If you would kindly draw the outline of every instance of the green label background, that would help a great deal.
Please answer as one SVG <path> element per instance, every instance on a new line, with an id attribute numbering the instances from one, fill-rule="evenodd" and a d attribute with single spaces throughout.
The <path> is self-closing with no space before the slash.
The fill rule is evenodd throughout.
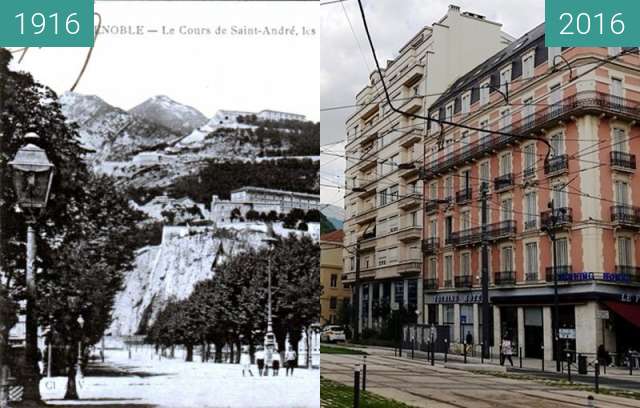
<path id="1" fill-rule="evenodd" d="M 572 46 L 589 47 L 634 47 L 640 45 L 640 0 L 545 0 L 545 45 L 555 47 L 568 47 Z M 591 29 L 589 33 L 584 35 L 578 33 L 576 26 L 577 16 L 581 13 L 587 13 L 591 19 Z M 625 27 L 623 34 L 615 35 L 611 30 L 611 18 L 618 13 L 623 13 L 616 18 L 624 21 Z M 566 30 L 575 33 L 571 35 L 561 35 L 560 33 L 565 27 L 568 20 L 566 16 L 561 22 L 560 17 L 565 12 L 570 13 L 573 17 L 572 25 Z M 600 19 L 593 17 L 599 13 L 603 13 L 603 35 L 600 34 Z M 584 21 L 583 24 L 583 31 L 586 27 Z M 618 25 L 615 30 L 619 30 Z"/>
<path id="2" fill-rule="evenodd" d="M 5 47 L 92 47 L 94 42 L 94 0 L 0 0 L 0 46 Z M 37 30 L 31 25 L 31 16 L 35 13 L 43 13 L 46 18 L 46 29 L 40 36 L 32 33 Z M 73 13 L 78 13 L 74 18 L 80 23 L 80 31 L 75 35 L 71 35 L 66 32 L 66 18 Z M 47 17 L 58 12 L 58 35 L 54 35 L 54 20 Z M 24 36 L 20 32 L 20 20 L 14 16 L 24 12 Z"/>

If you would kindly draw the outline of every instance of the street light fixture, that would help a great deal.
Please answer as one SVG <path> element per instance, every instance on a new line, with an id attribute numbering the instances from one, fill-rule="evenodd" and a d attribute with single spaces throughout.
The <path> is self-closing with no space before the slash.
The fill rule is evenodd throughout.
<path id="1" fill-rule="evenodd" d="M 81 366 L 82 362 L 82 346 L 83 330 L 85 321 L 81 314 L 77 320 L 77 322 L 80 328 L 80 333 L 78 345 L 78 359 L 77 366 L 78 366 L 77 370 L 78 376 L 82 379 L 83 375 Z"/>
<path id="2" fill-rule="evenodd" d="M 54 171 L 54 166 L 49 160 L 44 150 L 33 143 L 40 139 L 36 133 L 31 132 L 24 136 L 28 143 L 17 152 L 13 160 L 8 163 L 13 168 L 13 180 L 19 208 L 26 213 L 27 233 L 26 286 L 26 323 L 24 388 L 23 399 L 27 401 L 40 401 L 39 381 L 40 375 L 37 362 L 38 344 L 38 329 L 36 317 L 36 285 L 34 267 L 36 255 L 36 237 L 35 226 L 38 215 L 46 206 L 49 198 Z"/>
<path id="3" fill-rule="evenodd" d="M 262 241 L 267 244 L 269 249 L 268 262 L 268 312 L 267 329 L 264 341 L 265 351 L 271 350 L 275 344 L 275 336 L 273 332 L 272 311 L 272 282 L 271 259 L 274 245 L 278 241 L 273 232 L 272 226 L 269 223 L 267 230 L 267 237 L 263 238 Z"/>

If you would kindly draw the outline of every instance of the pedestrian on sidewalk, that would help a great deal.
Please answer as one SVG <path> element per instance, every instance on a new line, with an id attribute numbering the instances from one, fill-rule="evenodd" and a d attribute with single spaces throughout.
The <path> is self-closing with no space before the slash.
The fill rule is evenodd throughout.
<path id="1" fill-rule="evenodd" d="M 280 366 L 280 353 L 276 351 L 276 352 L 273 353 L 272 360 L 272 364 L 273 376 L 278 376 L 278 374 Z"/>
<path id="2" fill-rule="evenodd" d="M 272 367 L 274 350 L 273 345 L 268 345 L 265 352 L 265 368 L 264 375 L 268 377 L 268 369 Z"/>
<path id="3" fill-rule="evenodd" d="M 258 346 L 255 354 L 256 362 L 258 368 L 258 372 L 260 376 L 263 376 L 263 372 L 265 361 L 265 355 L 264 350 L 262 346 Z"/>
<path id="4" fill-rule="evenodd" d="M 292 377 L 293 375 L 294 369 L 296 361 L 297 355 L 296 357 L 296 353 L 293 349 L 293 348 L 289 347 L 289 348 L 285 355 L 286 365 L 286 376 L 288 376 L 290 371 Z"/>
<path id="5" fill-rule="evenodd" d="M 504 365 L 505 361 L 509 360 L 511 366 L 513 366 L 513 362 L 512 357 L 513 353 L 511 340 L 506 336 L 503 339 L 501 346 L 501 365 Z"/>
<path id="6" fill-rule="evenodd" d="M 244 378 L 245 375 L 245 371 L 249 371 L 248 372 L 252 378 L 254 376 L 251 370 L 251 357 L 249 351 L 249 346 L 244 345 L 246 346 L 243 346 L 242 351 L 240 358 L 240 363 L 242 367 L 242 372 Z"/>
<path id="7" fill-rule="evenodd" d="M 467 350 L 467 354 L 471 354 L 471 353 L 473 349 L 473 336 L 469 330 L 466 335 L 465 342 Z"/>

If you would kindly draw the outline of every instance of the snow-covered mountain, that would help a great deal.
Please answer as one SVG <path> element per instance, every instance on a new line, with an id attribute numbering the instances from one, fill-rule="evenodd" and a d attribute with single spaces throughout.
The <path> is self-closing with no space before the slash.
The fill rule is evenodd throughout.
<path id="1" fill-rule="evenodd" d="M 159 124 L 169 129 L 177 134 L 188 134 L 199 127 L 205 124 L 208 120 L 206 116 L 193 107 L 181 104 L 164 95 L 152 97 L 130 110 L 130 113 L 146 120 L 150 122 Z"/>

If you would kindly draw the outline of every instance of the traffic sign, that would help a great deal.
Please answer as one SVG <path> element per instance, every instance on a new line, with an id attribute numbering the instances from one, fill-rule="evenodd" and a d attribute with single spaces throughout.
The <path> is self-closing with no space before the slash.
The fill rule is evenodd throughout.
<path id="1" fill-rule="evenodd" d="M 604 320 L 608 320 L 610 317 L 609 311 L 607 310 L 598 310 L 598 318 Z"/>

